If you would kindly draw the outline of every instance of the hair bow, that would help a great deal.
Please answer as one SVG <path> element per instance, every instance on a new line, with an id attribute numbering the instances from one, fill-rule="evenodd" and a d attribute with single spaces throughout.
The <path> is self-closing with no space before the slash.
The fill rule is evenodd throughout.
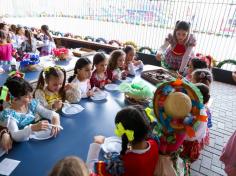
<path id="1" fill-rule="evenodd" d="M 4 86 L 3 86 L 1 88 L 0 96 L 0 100 L 6 101 L 7 100 L 8 92 L 9 94 L 8 87 Z"/>
<path id="2" fill-rule="evenodd" d="M 13 71 L 8 75 L 11 77 L 15 77 L 24 78 L 25 74 L 21 72 L 17 71 Z"/>
<path id="3" fill-rule="evenodd" d="M 119 124 L 116 124 L 115 134 L 119 137 L 120 137 L 124 134 L 127 136 L 128 140 L 129 142 L 130 140 L 130 142 L 134 140 L 134 131 L 132 130 L 128 130 L 124 128 L 121 122 L 117 123 Z"/>
<path id="4" fill-rule="evenodd" d="M 147 107 L 145 110 L 147 117 L 151 120 L 149 121 L 154 122 L 155 120 L 155 116 L 153 114 L 153 110 L 151 108 Z"/>

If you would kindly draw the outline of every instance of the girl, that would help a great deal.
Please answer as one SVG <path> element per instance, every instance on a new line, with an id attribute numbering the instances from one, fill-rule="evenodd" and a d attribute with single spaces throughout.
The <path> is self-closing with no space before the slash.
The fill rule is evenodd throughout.
<path id="1" fill-rule="evenodd" d="M 49 176 L 89 176 L 89 172 L 88 169 L 83 161 L 79 158 L 75 156 L 68 156 L 70 157 L 66 157 L 58 162 L 54 167 Z"/>
<path id="2" fill-rule="evenodd" d="M 124 67 L 125 53 L 121 50 L 116 50 L 112 52 L 109 60 L 107 71 L 108 75 L 108 79 L 112 81 L 118 80 L 122 80 L 121 79 L 126 77 L 126 75 L 125 71 L 122 71 Z"/>
<path id="3" fill-rule="evenodd" d="M 192 74 L 191 81 L 193 83 L 202 83 L 208 86 L 209 87 L 213 80 L 212 75 L 212 73 L 207 69 L 199 69 L 195 70 Z"/>
<path id="4" fill-rule="evenodd" d="M 165 39 L 165 43 L 160 48 L 157 52 L 156 57 L 158 61 L 163 61 L 163 65 L 169 69 L 172 69 L 181 73 L 183 73 L 185 68 L 189 62 L 190 56 L 192 53 L 193 48 L 196 44 L 196 41 L 193 35 L 194 34 L 190 34 L 190 23 L 188 23 L 184 21 L 177 21 L 176 24 L 173 34 L 169 34 L 167 38 Z M 162 55 L 164 55 L 163 59 Z"/>
<path id="5" fill-rule="evenodd" d="M 41 32 L 44 34 L 39 38 L 44 42 L 44 46 L 41 48 L 40 55 L 40 56 L 44 56 L 49 55 L 52 53 L 52 49 L 55 48 L 55 44 L 53 39 L 49 31 L 49 27 L 46 25 L 42 25 L 41 28 Z"/>
<path id="6" fill-rule="evenodd" d="M 16 48 L 23 51 L 22 48 L 22 43 L 25 42 L 26 39 L 25 34 L 25 29 L 22 27 L 18 27 L 16 30 Z"/>
<path id="7" fill-rule="evenodd" d="M 10 68 L 11 62 L 13 59 L 12 55 L 13 51 L 12 45 L 11 43 L 7 43 L 7 33 L 5 31 L 1 30 L 0 31 L 0 68 L 1 66 L 3 70 L 1 71 L 5 70 L 9 70 L 8 71 L 12 68 Z"/>
<path id="8" fill-rule="evenodd" d="M 133 75 L 135 75 L 135 70 L 139 68 L 143 68 L 143 64 L 141 60 L 136 60 L 135 57 L 136 53 L 134 47 L 130 45 L 127 45 L 124 49 L 125 54 L 126 52 L 125 65 L 125 70 L 126 70 L 128 74 Z"/>
<path id="9" fill-rule="evenodd" d="M 158 147 L 157 143 L 153 140 L 147 140 L 148 133 L 151 128 L 148 122 L 145 117 L 146 115 L 143 109 L 139 106 L 131 106 L 125 108 L 118 112 L 115 118 L 115 122 L 116 126 L 115 133 L 117 136 L 121 137 L 122 141 L 122 149 L 120 153 L 121 160 L 123 161 L 124 167 L 124 176 L 129 176 L 133 175 L 138 176 L 150 176 L 154 175 L 154 171 L 158 160 Z M 100 144 L 104 142 L 104 138 L 100 136 L 95 138 L 95 142 Z"/>
<path id="10" fill-rule="evenodd" d="M 220 158 L 220 159 L 225 165 L 225 169 L 224 169 L 228 176 L 235 176 L 236 174 L 236 152 L 235 148 L 236 144 L 236 131 L 235 131 L 228 141 L 222 152 L 222 154 Z"/>
<path id="11" fill-rule="evenodd" d="M 80 93 L 82 98 L 85 98 L 93 96 L 94 94 L 93 90 L 89 90 L 91 89 L 90 80 L 92 67 L 91 62 L 88 58 L 84 57 L 83 57 L 79 59 L 78 59 L 75 66 L 74 71 L 74 75 L 69 78 L 68 81 L 73 89 L 75 89 L 74 93 Z"/>
<path id="12" fill-rule="evenodd" d="M 24 45 L 24 51 L 27 52 L 31 52 L 36 53 L 37 50 L 36 45 L 36 40 L 33 35 L 31 31 L 28 29 L 25 30 L 25 35 L 26 39 Z"/>
<path id="13" fill-rule="evenodd" d="M 111 83 L 111 80 L 108 79 L 107 74 L 107 64 L 108 62 L 106 57 L 105 54 L 101 53 L 97 53 L 94 57 L 93 60 L 93 66 L 92 70 L 93 69 L 95 65 L 96 69 L 93 72 L 90 81 L 92 87 L 104 88 L 105 84 L 110 83 Z"/>
<path id="14" fill-rule="evenodd" d="M 207 63 L 205 61 L 201 60 L 198 58 L 194 58 L 189 61 L 189 62 L 187 74 L 186 78 L 190 81 L 191 79 L 191 75 L 194 70 L 199 69 L 204 69 L 208 68 Z"/>
<path id="15" fill-rule="evenodd" d="M 48 109 L 52 109 L 56 111 L 61 109 L 66 96 L 65 93 L 65 88 L 66 74 L 65 70 L 59 67 L 48 67 L 41 71 L 36 88 L 35 92 L 34 93 L 34 97 L 39 100 L 39 101 L 44 107 Z"/>
<path id="16" fill-rule="evenodd" d="M 31 94 L 33 90 L 32 86 L 28 82 L 21 78 L 19 73 L 8 78 L 5 84 L 9 91 L 11 100 L 11 105 L 9 108 L 5 108 L 2 112 L 0 118 L 0 122 L 2 126 L 7 127 L 10 132 L 11 136 L 14 141 L 23 141 L 28 140 L 32 132 L 37 131 L 46 130 L 49 124 L 48 121 L 41 121 L 35 124 L 33 124 L 36 118 L 37 113 L 43 117 L 49 119 L 53 125 L 60 126 L 60 119 L 59 114 L 52 111 L 48 110 L 41 106 L 37 100 L 33 99 Z M 56 136 L 60 129 L 57 127 L 52 127 L 52 135 Z"/>

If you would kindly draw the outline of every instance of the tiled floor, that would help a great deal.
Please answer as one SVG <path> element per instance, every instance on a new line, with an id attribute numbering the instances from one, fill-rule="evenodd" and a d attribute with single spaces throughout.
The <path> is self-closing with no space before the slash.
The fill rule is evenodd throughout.
<path id="1" fill-rule="evenodd" d="M 235 112 L 236 104 L 236 86 L 231 85 L 218 82 L 213 82 L 211 89 L 211 96 L 213 100 L 211 107 L 213 127 L 210 130 L 210 145 L 205 147 L 198 161 L 192 164 L 191 176 L 200 176 L 204 175 L 209 176 L 213 176 L 226 175 L 224 171 L 224 166 L 220 160 L 219 162 L 219 158 L 221 154 L 223 147 L 229 138 L 236 129 L 236 110 Z"/>

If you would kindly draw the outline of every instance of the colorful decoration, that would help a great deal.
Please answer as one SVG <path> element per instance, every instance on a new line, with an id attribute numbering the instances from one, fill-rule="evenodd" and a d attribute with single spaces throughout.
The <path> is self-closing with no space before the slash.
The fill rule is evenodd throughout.
<path id="1" fill-rule="evenodd" d="M 39 55 L 35 54 L 27 53 L 27 55 L 26 53 L 20 62 L 20 70 L 25 71 L 32 71 L 36 70 L 36 67 L 37 65 L 40 61 Z"/>
<path id="2" fill-rule="evenodd" d="M 6 102 L 10 101 L 11 97 L 10 99 L 10 94 L 8 88 L 6 86 L 2 86 L 1 88 L 0 86 L 0 111 L 4 110 L 3 109 L 3 102 L 8 101 Z"/>
<path id="3" fill-rule="evenodd" d="M 15 77 L 24 78 L 25 74 L 19 71 L 13 71 L 7 75 L 10 77 Z"/>
<path id="4" fill-rule="evenodd" d="M 114 131 L 117 136 L 120 137 L 124 134 L 127 136 L 128 140 L 129 142 L 130 140 L 130 142 L 134 140 L 134 131 L 133 130 L 129 130 L 124 128 L 121 122 L 117 124 L 116 123 L 116 127 L 115 131 Z"/>
<path id="5" fill-rule="evenodd" d="M 153 105 L 155 114 L 158 120 L 162 125 L 165 133 L 179 133 L 183 132 L 187 134 L 190 138 L 195 136 L 195 133 L 199 126 L 199 122 L 207 122 L 207 116 L 204 112 L 203 98 L 200 92 L 192 83 L 184 81 L 185 80 L 176 79 L 175 80 L 158 84 L 154 97 Z"/>
<path id="6" fill-rule="evenodd" d="M 126 100 L 132 104 L 145 104 L 149 102 L 153 97 L 153 94 L 149 87 L 150 86 L 145 85 L 141 80 L 141 82 L 133 83 L 123 83 L 119 85 L 119 90 L 124 93 L 125 93 L 125 96 Z"/>
<path id="7" fill-rule="evenodd" d="M 69 57 L 69 50 L 66 48 L 55 48 L 52 50 L 53 56 L 53 57 L 56 61 L 59 60 L 67 60 Z"/>
<path id="8" fill-rule="evenodd" d="M 208 67 L 208 68 L 212 68 L 213 66 L 213 62 L 214 60 L 212 56 L 208 55 L 204 55 L 200 53 L 197 53 L 196 56 L 197 57 L 201 60 L 205 62 L 206 62 L 206 63 Z"/>
<path id="9" fill-rule="evenodd" d="M 128 45 L 132 45 L 137 51 L 138 47 L 136 43 L 132 41 L 126 41 L 123 45 L 124 47 Z"/>

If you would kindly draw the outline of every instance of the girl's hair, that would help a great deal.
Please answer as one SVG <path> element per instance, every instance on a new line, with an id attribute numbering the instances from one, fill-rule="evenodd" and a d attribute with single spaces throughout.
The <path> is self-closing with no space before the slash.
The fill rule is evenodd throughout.
<path id="1" fill-rule="evenodd" d="M 123 50 L 127 55 L 130 51 L 135 50 L 133 46 L 131 45 L 127 45 Z"/>
<path id="2" fill-rule="evenodd" d="M 73 80 L 76 76 L 77 75 L 77 71 L 78 69 L 82 69 L 83 68 L 89 64 L 91 64 L 91 62 L 87 57 L 83 57 L 79 59 L 78 59 L 76 63 L 74 68 L 74 72 L 73 76 L 70 76 L 68 80 L 69 83 L 73 81 Z"/>
<path id="3" fill-rule="evenodd" d="M 33 35 L 30 29 L 26 29 L 25 32 L 25 36 L 27 37 L 29 45 L 30 45 L 30 50 L 31 52 L 33 48 L 32 45 L 32 41 Z"/>
<path id="4" fill-rule="evenodd" d="M 183 30 L 187 32 L 188 32 L 188 34 L 187 39 L 189 37 L 190 27 L 191 26 L 190 23 L 183 21 L 177 21 L 175 27 L 173 34 L 173 35 L 176 40 L 176 32 L 179 30 Z"/>
<path id="5" fill-rule="evenodd" d="M 29 82 L 28 82 L 22 78 L 21 77 L 13 76 L 14 77 L 9 77 L 6 81 L 5 86 L 7 86 L 11 95 L 14 97 L 19 98 L 22 96 L 24 96 L 28 94 L 29 93 L 33 92 L 33 89 Z"/>
<path id="6" fill-rule="evenodd" d="M 93 58 L 93 64 L 92 69 L 94 69 L 94 66 L 100 63 L 101 62 L 105 61 L 107 59 L 104 53 L 101 52 L 96 54 L 95 55 Z"/>
<path id="7" fill-rule="evenodd" d="M 118 112 L 115 118 L 115 124 L 117 124 L 121 123 L 123 126 L 125 130 L 130 130 L 134 131 L 134 139 L 131 144 L 135 144 L 144 140 L 147 136 L 148 132 L 151 128 L 149 123 L 148 123 L 144 109 L 144 108 L 138 105 L 134 105 L 136 106 L 130 106 L 125 108 Z M 125 133 L 121 136 L 122 140 L 122 146 L 121 155 L 124 155 L 127 149 L 128 142 L 129 142 L 127 137 Z"/>
<path id="8" fill-rule="evenodd" d="M 0 30 L 4 30 L 4 27 L 8 24 L 4 23 L 0 23 Z"/>
<path id="9" fill-rule="evenodd" d="M 207 63 L 205 61 L 201 60 L 198 58 L 193 58 L 193 60 L 192 58 L 190 62 L 192 63 L 193 69 L 193 70 L 200 69 L 208 68 Z"/>
<path id="10" fill-rule="evenodd" d="M 195 84 L 198 89 L 199 89 L 203 96 L 203 103 L 205 104 L 209 101 L 210 97 L 210 94 L 209 87 L 202 83 L 197 83 Z"/>
<path id="11" fill-rule="evenodd" d="M 4 30 L 0 30 L 0 43 L 1 43 L 5 40 L 7 40 L 7 34 Z"/>
<path id="12" fill-rule="evenodd" d="M 116 50 L 111 53 L 108 65 L 108 69 L 111 70 L 113 70 L 117 68 L 117 64 L 118 58 L 122 56 L 123 55 L 125 55 L 125 52 L 121 50 Z"/>
<path id="13" fill-rule="evenodd" d="M 10 27 L 10 31 L 14 33 L 15 35 L 16 33 L 16 29 L 17 29 L 16 25 L 12 24 Z"/>
<path id="14" fill-rule="evenodd" d="M 208 86 L 212 83 L 213 79 L 212 77 L 213 77 L 211 72 L 207 69 L 198 69 L 192 72 L 192 77 L 195 81 L 195 83 L 202 83 Z"/>
<path id="15" fill-rule="evenodd" d="M 17 34 L 19 34 L 19 32 L 21 29 L 25 29 L 21 26 L 19 26 L 18 28 L 17 26 L 16 33 Z"/>
<path id="16" fill-rule="evenodd" d="M 68 156 L 70 157 L 66 157 L 58 162 L 57 163 L 52 170 L 49 175 L 50 176 L 89 176 L 89 172 L 87 167 L 83 161 L 79 158 L 74 156 Z"/>
<path id="17" fill-rule="evenodd" d="M 46 25 L 42 25 L 41 28 L 42 31 L 48 36 L 50 41 L 53 41 L 53 39 L 49 31 L 49 27 Z"/>
<path id="18" fill-rule="evenodd" d="M 53 76 L 59 78 L 62 76 L 64 76 L 64 78 L 62 86 L 59 91 L 60 97 L 61 95 L 63 102 L 65 99 L 65 94 L 64 90 L 66 79 L 66 73 L 64 69 L 57 67 L 48 67 L 48 69 L 47 67 L 45 71 L 45 69 L 41 71 L 36 88 L 36 90 L 39 89 L 43 90 L 45 85 L 45 82 L 48 81 L 49 81 L 50 77 Z M 35 97 L 35 93 L 34 91 L 34 95 Z"/>

